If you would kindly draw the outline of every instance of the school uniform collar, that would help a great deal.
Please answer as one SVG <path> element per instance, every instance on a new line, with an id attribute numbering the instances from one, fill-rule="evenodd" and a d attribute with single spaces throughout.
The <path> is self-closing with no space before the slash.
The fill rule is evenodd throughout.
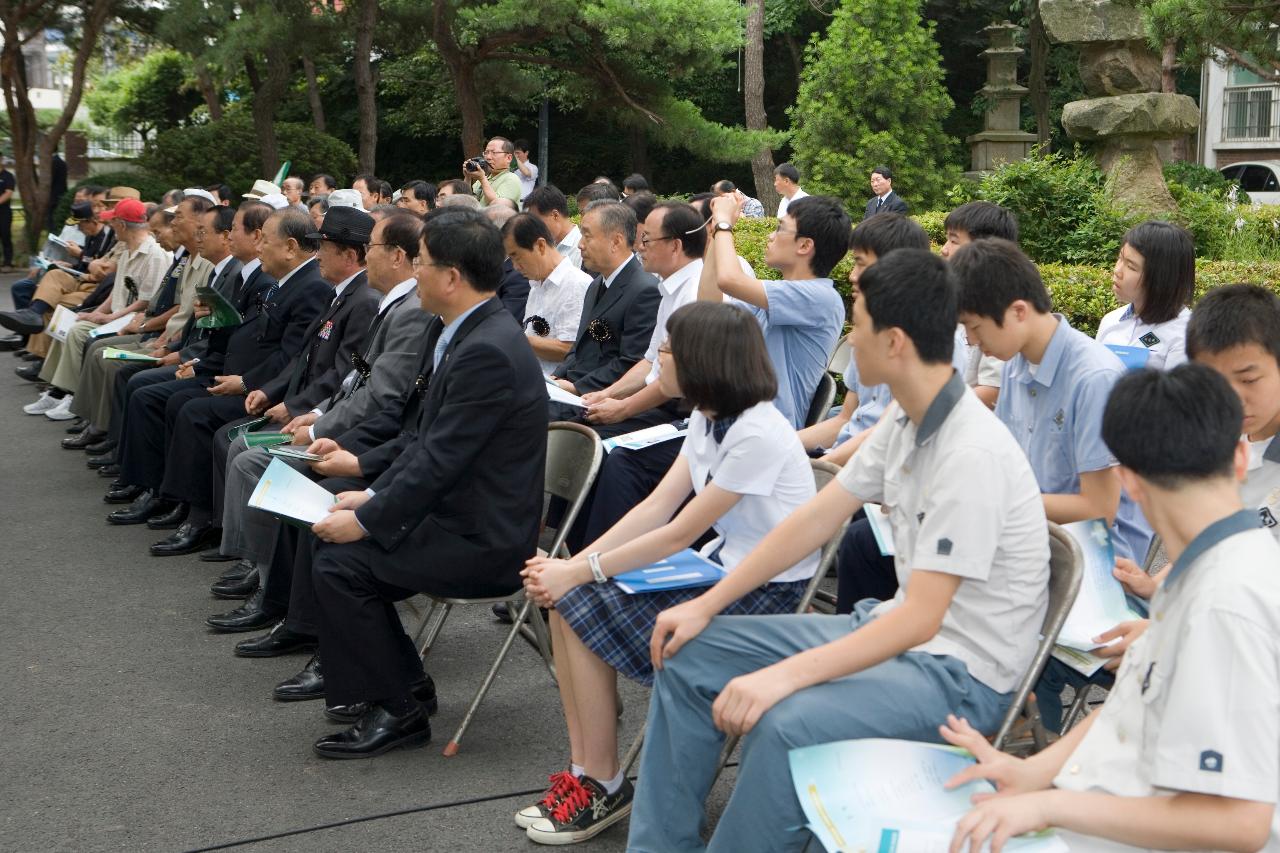
<path id="1" fill-rule="evenodd" d="M 1167 587 L 1175 582 L 1190 569 L 1193 564 L 1210 549 L 1232 536 L 1260 528 L 1260 518 L 1256 510 L 1242 509 L 1211 524 L 1199 533 L 1186 548 L 1174 563 L 1163 585 Z"/>
<path id="2" fill-rule="evenodd" d="M 391 306 L 399 301 L 399 299 L 405 296 L 416 287 L 416 278 L 410 278 L 398 284 L 382 297 L 378 309 L 378 314 L 382 314 Z"/>
<path id="3" fill-rule="evenodd" d="M 928 407 L 916 431 L 914 442 L 917 447 L 921 447 L 931 440 L 936 434 L 965 393 L 966 385 L 958 373 L 953 369 L 951 377 L 938 393 Z M 899 425 L 905 425 L 910 418 L 904 413 L 897 418 Z"/>
<path id="4" fill-rule="evenodd" d="M 1036 382 L 1047 387 L 1052 385 L 1058 369 L 1062 362 L 1067 345 L 1067 341 L 1072 331 L 1064 316 L 1054 312 L 1058 325 L 1033 375 L 1030 369 L 1031 362 L 1024 357 L 1024 364 L 1017 378 L 1024 384 Z"/>
<path id="5" fill-rule="evenodd" d="M 1263 459 L 1269 462 L 1280 463 L 1280 434 L 1271 439 L 1263 454 Z"/>

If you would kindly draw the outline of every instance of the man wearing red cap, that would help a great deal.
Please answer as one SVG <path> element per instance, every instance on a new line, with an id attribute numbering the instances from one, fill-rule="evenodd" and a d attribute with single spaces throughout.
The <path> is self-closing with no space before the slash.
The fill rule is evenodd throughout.
<path id="1" fill-rule="evenodd" d="M 125 198 L 101 214 L 101 219 L 111 221 L 125 248 L 118 262 L 109 302 L 82 316 L 69 331 L 65 342 L 54 341 L 40 374 L 42 380 L 69 393 L 44 415 L 56 420 L 70 418 L 72 398 L 78 387 L 84 355 L 92 332 L 100 326 L 145 310 L 159 286 L 172 259 L 171 254 L 157 243 L 149 228 L 146 206 L 136 199 Z"/>

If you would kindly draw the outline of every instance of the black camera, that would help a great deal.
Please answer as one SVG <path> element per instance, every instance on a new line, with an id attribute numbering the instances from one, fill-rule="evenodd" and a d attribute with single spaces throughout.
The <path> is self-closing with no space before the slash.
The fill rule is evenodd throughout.
<path id="1" fill-rule="evenodd" d="M 487 171 L 488 164 L 483 156 L 477 156 L 466 161 L 465 166 L 467 172 L 479 172 L 483 173 Z"/>

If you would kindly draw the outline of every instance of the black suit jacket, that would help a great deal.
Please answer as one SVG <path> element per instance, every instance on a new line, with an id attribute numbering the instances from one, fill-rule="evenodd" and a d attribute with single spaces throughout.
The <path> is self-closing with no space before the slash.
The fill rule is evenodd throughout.
<path id="1" fill-rule="evenodd" d="M 357 511 L 357 517 L 375 543 L 388 552 L 388 558 L 374 565 L 375 574 L 388 582 L 411 589 L 427 589 L 457 595 L 500 595 L 520 587 L 523 562 L 534 554 L 541 515 L 547 427 L 546 394 L 540 367 L 520 328 L 497 298 L 490 298 L 464 320 L 444 352 L 439 368 L 431 372 L 431 358 L 445 324 L 438 318 L 432 320 L 425 345 L 427 376 L 416 431 L 391 443 L 402 449 L 380 472 L 370 471 L 374 460 L 361 456 L 361 469 L 373 482 L 374 497 Z"/>
<path id="2" fill-rule="evenodd" d="M 297 416 L 309 411 L 336 391 L 352 365 L 351 354 L 363 351 L 380 297 L 378 293 L 367 285 L 367 275 L 362 270 L 311 324 L 304 333 L 305 348 L 284 369 L 261 387 L 272 405 L 283 401 L 291 416 Z"/>
<path id="3" fill-rule="evenodd" d="M 503 276 L 497 291 L 497 296 L 519 324 L 523 322 L 530 286 L 529 280 L 516 269 L 511 259 L 507 257 L 504 261 L 503 270 Z"/>
<path id="4" fill-rule="evenodd" d="M 311 259 L 291 276 L 283 286 L 273 284 L 260 292 L 245 323 L 237 328 L 228 342 L 225 366 L 226 375 L 240 375 L 249 391 L 257 389 L 277 374 L 302 350 L 305 343 L 305 332 L 317 315 L 325 309 L 332 296 L 332 287 L 320 276 L 317 260 Z"/>
<path id="5" fill-rule="evenodd" d="M 877 203 L 878 199 L 874 197 L 867 202 L 864 215 L 864 220 L 878 213 L 893 212 L 906 216 L 909 212 L 909 208 L 905 201 L 895 192 L 891 190 L 877 210 Z"/>
<path id="6" fill-rule="evenodd" d="M 661 298 L 656 277 L 644 271 L 638 258 L 633 257 L 624 267 L 606 291 L 601 275 L 594 280 L 586 292 L 578 339 L 554 374 L 573 383 L 579 395 L 604 388 L 612 384 L 645 356 L 656 322 L 657 309 Z M 594 323 L 598 334 L 591 334 Z"/>

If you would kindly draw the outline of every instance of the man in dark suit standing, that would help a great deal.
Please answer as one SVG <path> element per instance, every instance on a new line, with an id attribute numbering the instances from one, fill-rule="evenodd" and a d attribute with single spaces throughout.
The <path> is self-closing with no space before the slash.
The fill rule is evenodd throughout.
<path id="1" fill-rule="evenodd" d="M 580 224 L 582 239 L 580 244 L 584 267 L 603 271 L 587 289 L 578 340 L 552 376 L 562 389 L 578 396 L 609 387 L 646 355 L 654 329 L 661 295 L 656 277 L 644 271 L 640 261 L 632 252 L 637 226 L 635 214 L 630 208 L 618 202 L 598 201 L 590 205 Z M 549 405 L 551 420 L 583 421 L 584 409 L 554 402 Z M 634 427 L 628 424 L 601 426 L 589 424 L 605 438 Z"/>
<path id="2" fill-rule="evenodd" d="M 874 197 L 867 202 L 864 215 L 864 220 L 878 213 L 887 212 L 894 212 L 906 216 L 909 212 L 909 208 L 905 201 L 892 190 L 893 173 L 888 166 L 877 166 L 871 173 L 870 182 Z"/>
<path id="3" fill-rule="evenodd" d="M 457 596 L 502 595 L 519 588 L 522 564 L 535 550 L 541 506 L 547 420 L 544 384 L 536 359 L 521 330 L 494 295 L 501 278 L 503 246 L 499 231 L 475 211 L 449 211 L 428 223 L 417 265 L 418 289 L 423 309 L 438 315 L 429 328 L 424 366 L 425 394 L 416 430 L 358 457 L 354 474 L 373 483 L 367 490 L 344 491 L 328 516 L 312 528 L 319 539 L 312 572 L 325 670 L 325 691 L 329 705 L 369 704 L 351 729 L 321 738 L 313 747 L 320 756 L 336 758 L 370 757 L 402 745 L 421 743 L 430 738 L 428 711 L 412 692 L 425 678 L 416 648 L 404 631 L 392 603 L 420 592 Z"/>

